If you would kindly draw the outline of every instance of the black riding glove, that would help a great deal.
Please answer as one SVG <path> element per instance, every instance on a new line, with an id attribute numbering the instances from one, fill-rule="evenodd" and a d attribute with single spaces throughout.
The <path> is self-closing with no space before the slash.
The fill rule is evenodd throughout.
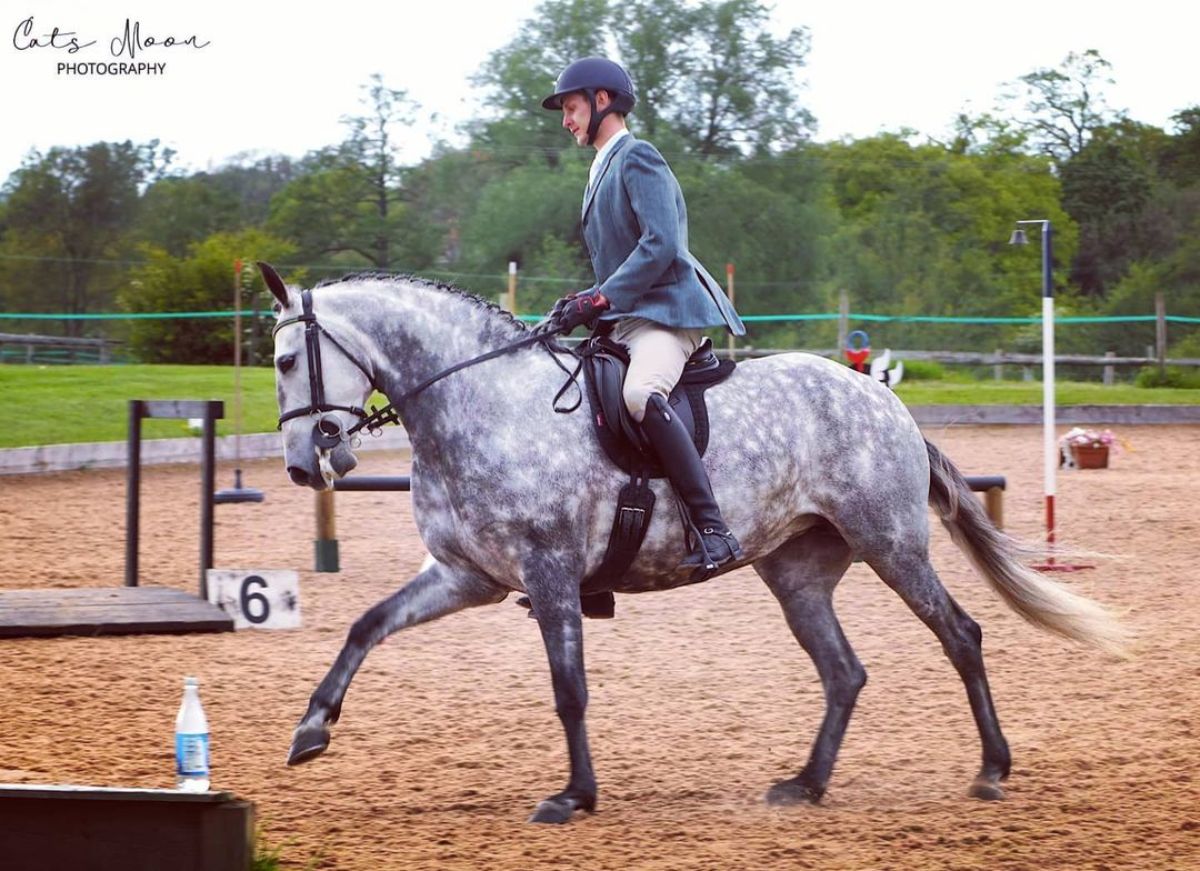
<path id="1" fill-rule="evenodd" d="M 553 326 L 561 315 L 568 304 L 576 298 L 577 293 L 570 293 L 556 301 L 544 319 L 547 325 Z"/>
<path id="2" fill-rule="evenodd" d="M 570 295 L 559 300 L 551 312 L 552 321 L 556 329 L 564 334 L 568 334 L 580 325 L 591 326 L 602 312 L 610 308 L 610 301 L 598 292 Z"/>

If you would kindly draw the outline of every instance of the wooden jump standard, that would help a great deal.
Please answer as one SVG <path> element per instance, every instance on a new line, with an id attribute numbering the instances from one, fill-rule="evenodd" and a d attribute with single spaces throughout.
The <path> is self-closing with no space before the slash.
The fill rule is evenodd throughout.
<path id="1" fill-rule="evenodd" d="M 0 638 L 40 636 L 233 631 L 233 620 L 219 608 L 207 602 L 206 571 L 213 565 L 213 496 L 215 476 L 215 421 L 223 416 L 222 401 L 155 401 L 131 400 L 129 406 L 125 570 L 125 586 L 99 589 L 71 589 L 49 588 L 0 591 Z M 141 420 L 146 417 L 180 419 L 203 418 L 200 514 L 199 598 L 177 589 L 139 586 L 140 459 Z"/>
<path id="2" fill-rule="evenodd" d="M 989 517 L 998 529 L 1003 529 L 1004 524 L 1003 507 L 1003 493 L 1006 488 L 1006 478 L 1002 476 L 965 476 L 967 483 L 974 492 L 983 492 L 985 508 Z"/>

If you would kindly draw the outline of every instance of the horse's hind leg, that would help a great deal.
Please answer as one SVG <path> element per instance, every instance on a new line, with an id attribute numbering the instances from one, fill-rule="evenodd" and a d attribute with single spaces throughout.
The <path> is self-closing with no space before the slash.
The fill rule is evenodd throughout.
<path id="1" fill-rule="evenodd" d="M 1004 798 L 1000 783 L 1009 775 L 1011 763 L 1010 752 L 999 726 L 982 658 L 982 632 L 980 626 L 962 610 L 945 589 L 930 562 L 926 551 L 912 542 L 882 557 L 868 556 L 867 561 L 877 573 L 936 635 L 948 657 L 963 681 L 982 742 L 982 766 L 969 791 L 972 797 L 991 800 Z"/>
<path id="2" fill-rule="evenodd" d="M 524 582 L 532 603 L 549 662 L 556 709 L 566 736 L 570 767 L 569 781 L 565 789 L 539 803 L 529 822 L 562 824 L 569 821 L 576 810 L 595 811 L 597 788 L 587 737 L 585 718 L 588 696 L 584 660 L 582 622 L 578 576 L 571 568 L 568 561 L 558 559 L 550 551 L 543 550 L 530 555 L 524 566 Z"/>
<path id="3" fill-rule="evenodd" d="M 839 534 L 830 529 L 817 529 L 788 542 L 768 556 L 755 562 L 754 567 L 779 601 L 793 634 L 812 659 L 821 678 L 826 700 L 826 711 L 807 763 L 795 777 L 775 783 L 767 793 L 767 802 L 776 805 L 818 801 L 825 791 L 858 694 L 866 681 L 866 673 L 844 635 L 833 610 L 832 593 L 851 561 L 851 551 Z"/>
<path id="4" fill-rule="evenodd" d="M 288 759 L 288 765 L 297 765 L 320 755 L 328 746 L 330 739 L 329 724 L 338 721 L 344 696 L 354 675 L 371 649 L 397 630 L 432 620 L 469 607 L 493 603 L 503 599 L 507 592 L 483 578 L 454 570 L 435 561 L 394 594 L 371 608 L 354 623 L 335 662 L 312 696 L 307 710 L 295 731 Z"/>

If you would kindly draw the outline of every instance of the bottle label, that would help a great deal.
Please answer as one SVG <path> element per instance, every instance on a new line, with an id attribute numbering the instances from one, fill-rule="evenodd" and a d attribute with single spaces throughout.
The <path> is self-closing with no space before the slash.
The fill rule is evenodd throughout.
<path id="1" fill-rule="evenodd" d="M 177 774 L 183 777 L 192 777 L 209 776 L 209 737 L 207 733 L 176 733 L 176 752 Z"/>

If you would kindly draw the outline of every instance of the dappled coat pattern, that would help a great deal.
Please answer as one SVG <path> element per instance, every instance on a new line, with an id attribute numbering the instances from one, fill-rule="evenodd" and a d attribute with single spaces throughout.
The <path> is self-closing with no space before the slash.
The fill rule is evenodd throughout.
<path id="1" fill-rule="evenodd" d="M 1021 546 L 993 527 L 957 470 L 921 433 L 901 402 L 883 385 L 823 358 L 797 353 L 746 362 L 707 394 L 712 432 L 705 460 L 716 496 L 751 565 L 775 595 L 795 636 L 812 658 L 826 690 L 827 711 L 809 759 L 796 776 L 777 783 L 766 794 L 771 803 L 817 801 L 823 795 L 865 672 L 842 632 L 832 607 L 832 592 L 853 558 L 863 559 L 934 632 L 963 681 L 982 742 L 983 760 L 970 794 L 997 799 L 1012 764 L 994 709 L 982 660 L 980 627 L 949 597 L 928 559 L 930 505 L 984 579 L 1022 616 L 1047 630 L 1115 652 L 1124 644 L 1122 629 L 1104 609 L 1021 565 Z M 599 450 L 585 413 L 556 414 L 551 401 L 565 377 L 550 348 L 537 344 L 457 372 L 409 398 L 398 411 L 412 443 L 413 514 L 430 556 L 419 575 L 356 621 L 338 658 L 314 693 L 295 733 L 289 763 L 305 762 L 326 750 L 349 683 L 369 650 L 394 631 L 466 608 L 499 602 L 516 590 L 530 597 L 550 663 L 556 707 L 566 732 L 571 768 L 566 788 L 537 805 L 534 822 L 567 822 L 576 810 L 594 810 L 597 790 L 584 722 L 587 698 L 579 585 L 602 561 L 623 473 L 594 457 Z M 320 286 L 312 292 L 314 315 L 345 352 L 322 347 L 323 388 L 333 404 L 362 407 L 375 386 L 394 400 L 442 369 L 529 337 L 528 329 L 495 306 L 451 288 L 414 278 L 363 274 Z M 667 589 L 688 583 L 690 574 L 678 568 L 687 546 L 674 511 L 659 510 L 637 559 L 612 589 L 622 594 Z M 296 483 L 321 489 L 354 464 L 351 441 L 318 450 L 307 417 L 283 424 L 286 469 Z M 310 392 L 303 328 L 289 323 L 276 334 L 277 389 L 281 411 L 306 405 Z M 299 295 L 262 264 L 268 285 L 279 302 L 281 322 L 299 312 Z M 673 498 L 665 481 L 652 482 L 662 507 Z M 328 413 L 346 431 L 355 419 L 344 411 Z"/>

